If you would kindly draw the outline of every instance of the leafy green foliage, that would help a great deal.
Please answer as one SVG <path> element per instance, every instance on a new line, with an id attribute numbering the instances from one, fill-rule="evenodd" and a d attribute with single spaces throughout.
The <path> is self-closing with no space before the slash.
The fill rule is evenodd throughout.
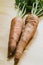
<path id="1" fill-rule="evenodd" d="M 43 1 L 39 0 L 35 0 L 37 1 L 33 3 L 33 6 L 31 12 L 32 14 L 36 14 L 38 16 L 43 16 Z"/>
<path id="2" fill-rule="evenodd" d="M 15 0 L 15 5 L 18 8 L 19 7 L 19 11 L 22 11 L 22 15 L 24 13 L 24 15 L 32 12 L 34 14 L 38 15 L 38 16 L 40 15 L 43 14 L 43 0 Z M 33 4 L 35 4 L 33 5 Z M 40 11 L 40 10 L 42 10 Z M 33 7 L 34 6 L 34 7 Z M 25 12 L 25 13 L 24 12 Z"/>
<path id="3" fill-rule="evenodd" d="M 15 0 L 16 4 L 15 2 L 17 8 L 19 6 L 19 8 L 21 11 L 24 5 L 25 5 L 25 6 L 23 11 L 23 13 L 26 8 L 26 13 L 31 12 L 33 2 L 35 2 L 35 0 Z M 20 4 L 21 5 L 19 5 L 19 4 Z"/>

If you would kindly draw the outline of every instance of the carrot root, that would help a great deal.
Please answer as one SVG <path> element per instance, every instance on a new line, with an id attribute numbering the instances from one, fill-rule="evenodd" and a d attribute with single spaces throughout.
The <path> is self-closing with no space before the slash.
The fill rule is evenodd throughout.
<path id="1" fill-rule="evenodd" d="M 12 56 L 13 53 L 15 52 L 17 44 L 18 41 L 23 27 L 23 23 L 24 23 L 22 19 L 23 18 L 17 17 L 15 17 L 11 22 L 11 26 L 9 39 L 8 48 L 8 59 L 11 55 Z"/>
<path id="2" fill-rule="evenodd" d="M 27 16 L 26 21 L 27 22 L 28 22 L 25 27 L 24 31 L 21 36 L 21 38 L 17 46 L 17 47 L 14 60 L 16 62 L 19 60 L 23 52 L 31 38 L 33 37 L 36 31 L 39 21 L 38 22 L 38 17 L 35 15 L 31 14 Z"/>

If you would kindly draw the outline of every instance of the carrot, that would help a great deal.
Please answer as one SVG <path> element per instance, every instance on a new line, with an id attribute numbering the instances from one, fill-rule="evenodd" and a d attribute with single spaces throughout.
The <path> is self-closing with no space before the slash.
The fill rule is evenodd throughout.
<path id="1" fill-rule="evenodd" d="M 38 22 L 38 17 L 35 15 L 32 14 L 28 15 L 25 21 L 26 22 L 28 23 L 26 25 L 24 31 L 21 36 L 21 38 L 17 46 L 16 52 L 15 55 L 14 61 L 17 63 L 22 55 L 23 52 L 31 38 L 33 37 L 36 31 L 39 21 Z"/>
<path id="2" fill-rule="evenodd" d="M 17 17 L 16 16 L 13 20 L 12 18 L 11 25 L 10 33 L 9 37 L 8 50 L 8 58 L 11 57 L 16 48 L 17 44 L 18 41 L 23 27 L 23 23 L 24 23 L 22 19 L 23 18 Z"/>

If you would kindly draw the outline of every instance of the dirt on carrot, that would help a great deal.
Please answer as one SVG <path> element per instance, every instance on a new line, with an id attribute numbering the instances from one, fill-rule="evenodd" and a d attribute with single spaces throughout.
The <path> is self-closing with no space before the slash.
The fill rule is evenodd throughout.
<path id="1" fill-rule="evenodd" d="M 23 23 L 24 23 L 23 19 L 19 17 L 16 17 L 12 19 L 11 24 L 10 33 L 9 37 L 8 50 L 8 57 L 9 59 L 12 55 L 13 54 L 14 54 L 17 44 L 18 41 L 21 34 L 21 32 L 23 27 Z"/>
<path id="2" fill-rule="evenodd" d="M 27 23 L 23 32 L 20 39 L 19 43 L 18 43 L 16 51 L 14 60 L 15 62 L 16 63 L 17 63 L 22 55 L 23 52 L 31 38 L 33 38 L 34 35 L 36 31 L 39 21 L 37 16 L 32 14 L 31 14 L 27 16 L 25 22 L 27 22 Z"/>

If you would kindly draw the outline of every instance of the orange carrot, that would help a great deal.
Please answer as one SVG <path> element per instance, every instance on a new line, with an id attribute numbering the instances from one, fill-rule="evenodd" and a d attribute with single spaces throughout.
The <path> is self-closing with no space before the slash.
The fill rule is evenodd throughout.
<path id="1" fill-rule="evenodd" d="M 17 44 L 18 41 L 23 27 L 23 23 L 24 23 L 22 19 L 23 18 L 18 17 L 14 17 L 16 18 L 12 19 L 11 24 L 10 34 L 9 38 L 8 49 L 8 59 L 11 55 L 12 57 L 12 55 L 16 48 Z"/>
<path id="2" fill-rule="evenodd" d="M 35 15 L 32 14 L 28 15 L 25 21 L 26 23 L 27 21 L 27 23 L 25 27 L 24 31 L 21 36 L 21 38 L 17 46 L 17 47 L 14 60 L 16 62 L 18 62 L 25 48 L 30 40 L 34 35 L 36 31 L 38 24 L 39 20 L 38 22 L 38 17 Z"/>

